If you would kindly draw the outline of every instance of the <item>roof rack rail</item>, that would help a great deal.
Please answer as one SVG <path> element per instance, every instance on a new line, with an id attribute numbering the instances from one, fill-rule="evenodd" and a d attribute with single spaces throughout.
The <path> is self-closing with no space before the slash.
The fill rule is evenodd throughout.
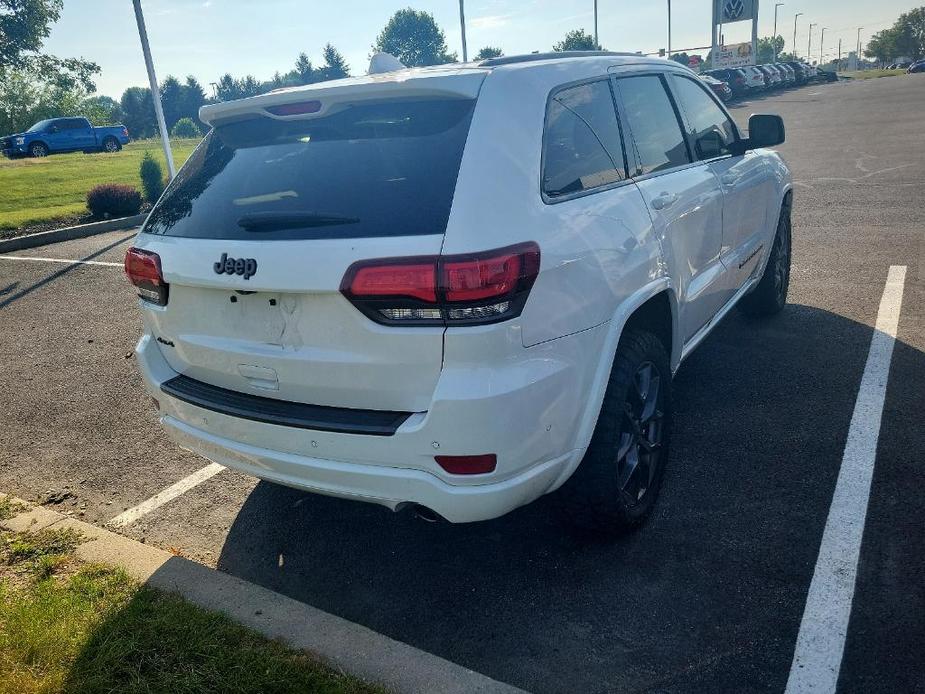
<path id="1" fill-rule="evenodd" d="M 484 67 L 490 67 L 521 63 L 554 59 L 611 56 L 621 56 L 646 57 L 641 54 L 629 52 L 615 52 L 603 51 L 557 51 L 490 58 L 479 62 L 477 66 Z"/>

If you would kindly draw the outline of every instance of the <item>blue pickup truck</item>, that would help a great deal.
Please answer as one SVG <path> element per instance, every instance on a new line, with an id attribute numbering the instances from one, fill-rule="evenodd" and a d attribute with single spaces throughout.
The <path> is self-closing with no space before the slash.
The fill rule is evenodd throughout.
<path id="1" fill-rule="evenodd" d="M 10 158 L 21 156 L 43 157 L 50 154 L 79 151 L 88 152 L 117 152 L 130 140 L 127 128 L 121 125 L 95 127 L 84 117 L 70 117 L 43 120 L 35 124 L 24 133 L 7 136 L 0 141 L 0 149 L 3 155 Z"/>

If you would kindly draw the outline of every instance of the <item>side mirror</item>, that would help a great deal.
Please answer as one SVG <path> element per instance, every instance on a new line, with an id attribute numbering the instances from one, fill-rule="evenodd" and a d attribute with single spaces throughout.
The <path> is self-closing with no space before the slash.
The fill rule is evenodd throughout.
<path id="1" fill-rule="evenodd" d="M 785 141 L 785 128 L 782 118 L 776 115 L 756 114 L 749 118 L 749 138 L 746 145 L 748 149 L 771 147 L 781 144 Z"/>

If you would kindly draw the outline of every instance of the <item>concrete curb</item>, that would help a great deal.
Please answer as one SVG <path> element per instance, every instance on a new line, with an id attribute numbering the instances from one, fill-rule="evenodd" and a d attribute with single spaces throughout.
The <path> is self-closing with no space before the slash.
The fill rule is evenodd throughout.
<path id="1" fill-rule="evenodd" d="M 37 247 L 56 242 L 81 238 L 107 232 L 139 226 L 146 220 L 148 214 L 139 214 L 139 215 L 46 231 L 10 239 L 0 240 L 0 254 L 20 250 Z"/>
<path id="2" fill-rule="evenodd" d="M 270 639 L 282 641 L 291 647 L 309 651 L 335 668 L 399 693 L 458 694 L 525 694 L 524 690 L 493 680 L 476 672 L 285 596 L 162 550 L 41 507 L 35 507 L 14 497 L 7 497 L 31 509 L 0 524 L 12 531 L 35 531 L 50 527 L 73 528 L 90 540 L 77 548 L 77 555 L 82 560 L 119 566 L 136 579 L 163 590 L 177 593 L 190 602 L 206 609 L 221 612 Z"/>

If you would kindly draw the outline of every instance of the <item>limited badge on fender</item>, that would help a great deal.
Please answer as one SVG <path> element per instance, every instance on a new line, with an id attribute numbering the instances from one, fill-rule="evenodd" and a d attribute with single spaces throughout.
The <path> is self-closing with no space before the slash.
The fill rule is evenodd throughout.
<path id="1" fill-rule="evenodd" d="M 219 261 L 213 264 L 213 268 L 216 274 L 235 274 L 243 277 L 246 281 L 257 272 L 257 263 L 256 259 L 250 258 L 234 258 L 228 257 L 227 253 L 223 253 Z"/>

